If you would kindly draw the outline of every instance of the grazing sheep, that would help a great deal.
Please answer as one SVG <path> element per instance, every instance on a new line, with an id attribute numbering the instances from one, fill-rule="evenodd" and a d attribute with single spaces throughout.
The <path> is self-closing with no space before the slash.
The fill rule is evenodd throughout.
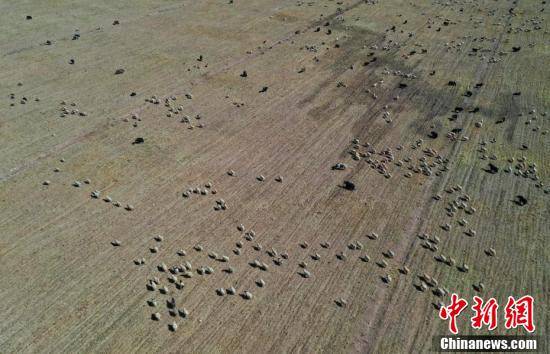
<path id="1" fill-rule="evenodd" d="M 261 263 L 261 265 L 259 267 L 260 270 L 264 271 L 268 271 L 269 267 L 266 263 Z"/>
<path id="2" fill-rule="evenodd" d="M 173 332 L 175 332 L 178 328 L 178 326 L 176 322 L 172 322 L 172 323 L 168 325 L 169 330 Z"/>
<path id="3" fill-rule="evenodd" d="M 343 252 L 339 252 L 341 253 L 336 254 L 337 259 L 344 261 L 348 258 L 347 257 L 345 253 Z"/>
<path id="4" fill-rule="evenodd" d="M 187 309 L 183 308 L 178 310 L 179 315 L 183 318 L 187 318 L 189 315 L 189 313 Z"/>
<path id="5" fill-rule="evenodd" d="M 158 270 L 162 272 L 166 272 L 167 271 L 167 267 L 165 263 L 162 263 L 157 266 Z"/>
<path id="6" fill-rule="evenodd" d="M 370 239 L 374 240 L 378 239 L 379 235 L 373 232 L 368 235 L 366 236 Z"/>
<path id="7" fill-rule="evenodd" d="M 336 305 L 339 307 L 347 307 L 347 303 L 348 304 L 346 300 L 342 298 L 339 298 L 335 300 Z"/>

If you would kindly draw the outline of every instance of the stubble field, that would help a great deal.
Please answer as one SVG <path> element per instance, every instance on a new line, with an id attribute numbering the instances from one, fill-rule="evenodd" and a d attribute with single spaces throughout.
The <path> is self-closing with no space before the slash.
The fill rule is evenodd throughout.
<path id="1" fill-rule="evenodd" d="M 0 352 L 201 352 L 402 353 L 431 351 L 433 336 L 448 333 L 448 323 L 438 318 L 437 306 L 450 303 L 450 292 L 468 299 L 495 297 L 503 308 L 508 296 L 534 296 L 537 335 L 548 334 L 549 186 L 549 63 L 548 6 L 541 1 L 266 1 L 55 1 L 10 1 L 0 4 L 0 278 Z M 468 314 L 459 319 L 461 333 L 489 333 L 470 329 Z M 525 334 L 523 329 L 505 330 L 501 318 L 496 333 Z"/>

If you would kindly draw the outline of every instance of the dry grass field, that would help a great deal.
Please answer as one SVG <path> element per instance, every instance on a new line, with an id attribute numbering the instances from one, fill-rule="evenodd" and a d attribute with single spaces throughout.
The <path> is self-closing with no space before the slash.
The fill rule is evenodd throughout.
<path id="1" fill-rule="evenodd" d="M 550 120 L 550 66 L 549 5 L 540 0 L 349 0 L 279 1 L 265 0 L 1 1 L 0 7 L 0 353 L 151 352 L 217 353 L 411 353 L 432 351 L 432 336 L 448 333 L 448 323 L 438 318 L 437 306 L 450 303 L 450 295 L 495 297 L 503 308 L 508 296 L 534 296 L 536 335 L 547 335 L 550 216 Z M 461 334 L 487 334 L 469 328 L 469 315 L 459 319 Z M 525 334 L 524 329 L 506 330 L 500 321 L 496 334 Z"/>

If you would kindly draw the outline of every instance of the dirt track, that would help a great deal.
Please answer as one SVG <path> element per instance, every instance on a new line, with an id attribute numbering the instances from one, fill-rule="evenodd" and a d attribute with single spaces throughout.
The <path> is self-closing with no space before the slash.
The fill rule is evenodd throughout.
<path id="1" fill-rule="evenodd" d="M 328 352 L 426 352 L 432 349 L 432 336 L 447 333 L 447 323 L 439 319 L 434 304 L 449 302 L 449 296 L 436 297 L 432 291 L 439 287 L 469 299 L 477 293 L 473 285 L 483 282 L 482 298 L 495 297 L 503 305 L 509 295 L 535 297 L 537 335 L 548 333 L 549 187 L 549 93 L 548 6 L 538 1 L 413 1 L 322 1 L 308 2 L 255 0 L 247 2 L 142 0 L 72 4 L 56 1 L 0 4 L 0 273 L 1 353 L 30 352 Z M 156 266 L 164 262 L 169 267 L 191 261 L 193 278 L 178 276 L 186 286 L 178 290 Z M 449 202 L 466 193 L 475 212 L 448 211 Z M 527 165 L 535 162 L 538 181 L 520 175 L 515 167 L 523 155 Z M 188 318 L 170 316 L 165 302 L 171 298 L 190 312 Z M 415 286 L 424 272 L 437 279 L 438 285 L 421 292 Z M 423 232 L 439 238 L 436 252 L 424 248 Z M 210 181 L 209 195 L 181 196 L 189 188 L 204 187 Z M 155 276 L 169 293 L 147 290 L 146 283 Z M 266 250 L 289 253 L 278 267 Z M 466 316 L 459 320 L 461 333 L 488 333 L 469 329 Z M 414 172 L 424 155 L 432 173 Z M 235 287 L 238 295 L 217 296 L 215 289 Z M 254 241 L 247 241 L 237 225 L 256 231 Z M 452 267 L 434 259 L 440 253 L 457 261 Z M 200 275 L 195 271 L 203 265 L 214 268 L 212 275 Z M 269 265 L 265 272 L 248 264 L 256 259 Z M 228 263 L 208 258 L 210 252 L 230 257 Z M 306 261 L 310 278 L 299 276 L 301 262 Z M 227 202 L 227 210 L 213 210 L 220 197 Z M 62 107 L 87 113 L 60 116 Z M 344 179 L 355 183 L 354 192 L 341 187 Z M 254 295 L 249 301 L 237 296 L 247 289 Z M 512 202 L 519 194 L 528 200 L 525 206 Z M 348 166 L 342 172 L 330 168 L 340 161 Z M 523 330 L 507 331 L 501 325 L 495 332 L 525 334 Z M 357 240 L 364 246 L 360 251 L 347 248 Z M 487 173 L 489 162 L 498 167 L 498 173 Z M 102 192 L 99 200 L 89 197 L 94 189 Z M 465 273 L 456 268 L 465 262 L 471 268 Z M 244 243 L 239 256 L 234 253 L 238 241 Z M 167 326 L 175 320 L 179 327 L 174 333 Z M 339 297 L 347 301 L 345 308 L 335 305 Z M 122 207 L 101 200 L 108 195 Z M 362 154 L 356 161 L 349 153 L 353 149 Z M 160 322 L 150 319 L 155 311 L 161 314 Z M 188 252 L 184 258 L 175 254 L 180 248 Z M 145 101 L 155 94 L 160 104 Z M 406 276 L 399 271 L 404 265 L 411 270 Z M 132 144 L 137 137 L 144 137 L 144 144 Z M 382 164 L 387 177 L 373 167 Z M 157 308 L 147 305 L 150 298 L 158 302 Z M 74 188 L 73 181 L 91 181 Z M 476 231 L 474 238 L 465 234 L 469 228 Z M 389 148 L 392 158 L 379 154 Z M 145 257 L 144 266 L 133 262 Z M 394 258 L 382 255 L 392 249 Z M 265 287 L 254 284 L 261 277 Z M 344 251 L 346 260 L 335 257 Z M 496 256 L 485 254 L 492 247 Z"/>

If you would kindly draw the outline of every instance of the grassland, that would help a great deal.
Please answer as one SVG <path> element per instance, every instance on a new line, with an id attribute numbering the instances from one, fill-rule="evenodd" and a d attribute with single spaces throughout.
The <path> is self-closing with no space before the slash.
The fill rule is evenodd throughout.
<path id="1" fill-rule="evenodd" d="M 247 1 L 80 1 L 44 0 L 0 3 L 0 178 L 0 352 L 160 352 L 213 353 L 252 352 L 401 353 L 430 351 L 432 336 L 447 333 L 447 323 L 439 319 L 434 304 L 450 300 L 416 288 L 424 272 L 437 280 L 441 288 L 468 298 L 478 294 L 472 285 L 484 282 L 482 298 L 495 297 L 503 305 L 508 296 L 535 296 L 537 335 L 548 334 L 549 215 L 549 134 L 548 6 L 540 1 L 286 1 L 255 0 Z M 214 268 L 213 274 L 181 278 L 185 288 L 178 290 L 156 266 L 183 263 Z M 459 208 L 450 218 L 445 207 L 465 193 L 476 210 L 471 216 Z M 538 182 L 513 173 L 520 157 L 536 165 Z M 188 318 L 170 317 L 165 302 L 172 297 L 190 312 Z M 433 259 L 441 253 L 471 267 L 466 274 Z M 425 161 L 435 164 L 430 176 L 408 170 L 418 168 L 427 148 L 437 152 Z M 231 287 L 254 294 L 252 299 L 216 295 L 216 288 Z M 182 196 L 183 191 L 211 182 L 217 194 Z M 378 154 L 389 147 L 395 159 L 384 162 L 389 178 L 371 167 L 385 158 Z M 148 292 L 145 283 L 156 276 L 170 293 Z M 422 233 L 439 237 L 436 253 L 423 247 Z M 265 251 L 273 248 L 289 257 L 278 267 Z M 122 208 L 89 196 L 95 189 L 121 203 Z M 467 316 L 460 320 L 461 333 L 488 333 L 469 329 Z M 256 233 L 253 241 L 244 240 L 239 224 Z M 268 272 L 248 265 L 255 258 L 269 265 Z M 68 113 L 61 118 L 62 107 L 87 113 L 85 117 Z M 301 262 L 306 262 L 311 278 L 299 276 Z M 212 252 L 230 257 L 227 263 L 206 256 Z M 227 210 L 214 210 L 217 198 L 227 201 Z M 340 188 L 344 180 L 354 181 L 355 191 Z M 485 172 L 488 162 L 500 168 L 496 175 Z M 529 203 L 521 207 L 511 201 L 523 195 Z M 348 165 L 342 172 L 330 169 L 338 161 Z M 360 241 L 363 250 L 349 250 L 348 244 Z M 354 161 L 350 148 L 366 155 Z M 233 253 L 238 241 L 244 243 L 240 255 Z M 334 304 L 339 297 L 348 301 L 344 308 Z M 174 333 L 166 327 L 175 320 L 179 327 Z M 463 234 L 469 227 L 477 232 L 474 238 Z M 161 313 L 161 321 L 150 320 L 153 312 Z M 456 138 L 447 137 L 453 129 L 461 129 Z M 496 333 L 524 333 L 505 330 L 501 324 Z M 145 265 L 134 265 L 134 259 L 146 258 Z M 348 256 L 344 262 L 335 257 L 342 251 Z M 405 265 L 411 270 L 406 276 L 398 271 Z M 255 283 L 260 277 L 267 284 L 260 289 Z M 464 217 L 469 222 L 465 228 L 456 222 Z M 175 254 L 180 248 L 188 252 L 184 258 Z M 396 253 L 392 259 L 383 255 L 388 249 Z M 375 241 L 365 236 L 374 232 L 380 236 Z M 138 137 L 144 137 L 144 144 L 131 144 Z M 192 248 L 199 243 L 205 248 L 201 253 Z M 75 188 L 73 181 L 91 180 Z M 145 101 L 155 95 L 161 104 Z M 437 154 L 449 163 L 435 163 Z M 445 192 L 458 184 L 462 191 Z M 485 252 L 492 247 L 497 253 L 492 257 Z M 156 309 L 146 302 L 156 298 Z M 358 260 L 365 253 L 371 261 Z M 191 123 L 180 122 L 185 114 Z"/>

